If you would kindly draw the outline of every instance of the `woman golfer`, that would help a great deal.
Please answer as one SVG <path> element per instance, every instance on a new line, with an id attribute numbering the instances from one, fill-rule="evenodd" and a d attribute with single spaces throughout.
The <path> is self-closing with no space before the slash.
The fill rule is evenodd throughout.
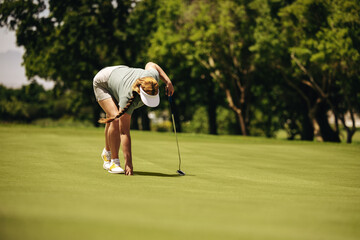
<path id="1" fill-rule="evenodd" d="M 155 63 L 150 62 L 146 64 L 145 69 L 127 67 L 122 65 L 118 66 L 107 67 L 99 71 L 94 78 L 93 83 L 94 91 L 97 101 L 106 114 L 107 118 L 98 120 L 101 123 L 106 123 L 105 130 L 105 147 L 101 155 L 104 162 L 103 167 L 111 173 L 124 173 L 129 176 L 133 174 L 130 131 L 131 115 L 134 110 L 144 105 L 151 107 L 156 107 L 160 103 L 158 82 L 160 78 L 166 85 L 166 94 L 172 96 L 174 92 L 173 86 L 169 78 L 163 70 Z M 118 154 L 121 142 L 125 163 L 125 171 L 121 168 Z M 119 109 L 115 102 L 115 101 L 118 101 Z"/>

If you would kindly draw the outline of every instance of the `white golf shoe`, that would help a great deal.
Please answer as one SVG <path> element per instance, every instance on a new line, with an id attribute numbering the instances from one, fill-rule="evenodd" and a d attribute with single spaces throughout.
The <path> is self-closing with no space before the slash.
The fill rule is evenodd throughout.
<path id="1" fill-rule="evenodd" d="M 109 170 L 111 163 L 111 153 L 110 151 L 106 151 L 106 149 L 104 148 L 102 153 L 101 156 L 102 160 L 103 158 L 104 164 L 103 162 L 103 167 L 105 170 Z"/>
<path id="2" fill-rule="evenodd" d="M 125 171 L 121 168 L 119 159 L 112 159 L 110 165 L 108 172 L 110 173 L 123 174 L 124 172 Z"/>

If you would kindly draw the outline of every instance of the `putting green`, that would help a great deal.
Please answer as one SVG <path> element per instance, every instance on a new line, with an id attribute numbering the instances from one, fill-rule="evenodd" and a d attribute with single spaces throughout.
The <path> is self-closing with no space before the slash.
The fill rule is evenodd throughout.
<path id="1" fill-rule="evenodd" d="M 310 239 L 339 240 L 360 238 L 360 145 L 284 141 L 245 137 L 179 134 L 179 143 L 183 161 L 183 169 L 187 175 L 182 177 L 176 175 L 178 160 L 175 137 L 172 133 L 132 132 L 133 156 L 135 175 L 131 177 L 107 173 L 102 167 L 100 156 L 103 146 L 103 129 L 48 128 L 2 125 L 0 129 L 0 239 L 204 239 L 254 239 L 299 240 Z"/>

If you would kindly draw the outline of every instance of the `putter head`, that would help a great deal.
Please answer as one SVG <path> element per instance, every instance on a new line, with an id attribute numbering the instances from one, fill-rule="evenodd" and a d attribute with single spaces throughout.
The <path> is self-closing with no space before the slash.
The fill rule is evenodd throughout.
<path id="1" fill-rule="evenodd" d="M 185 174 L 184 172 L 179 169 L 178 171 L 177 169 L 177 173 L 182 176 L 186 175 Z"/>

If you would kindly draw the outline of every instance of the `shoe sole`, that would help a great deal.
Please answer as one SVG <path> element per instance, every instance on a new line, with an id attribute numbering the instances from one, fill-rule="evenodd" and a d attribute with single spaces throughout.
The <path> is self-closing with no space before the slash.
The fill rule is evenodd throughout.
<path id="1" fill-rule="evenodd" d="M 108 172 L 114 174 L 124 174 L 125 172 L 126 171 L 118 172 L 113 172 L 109 170 Z"/>

